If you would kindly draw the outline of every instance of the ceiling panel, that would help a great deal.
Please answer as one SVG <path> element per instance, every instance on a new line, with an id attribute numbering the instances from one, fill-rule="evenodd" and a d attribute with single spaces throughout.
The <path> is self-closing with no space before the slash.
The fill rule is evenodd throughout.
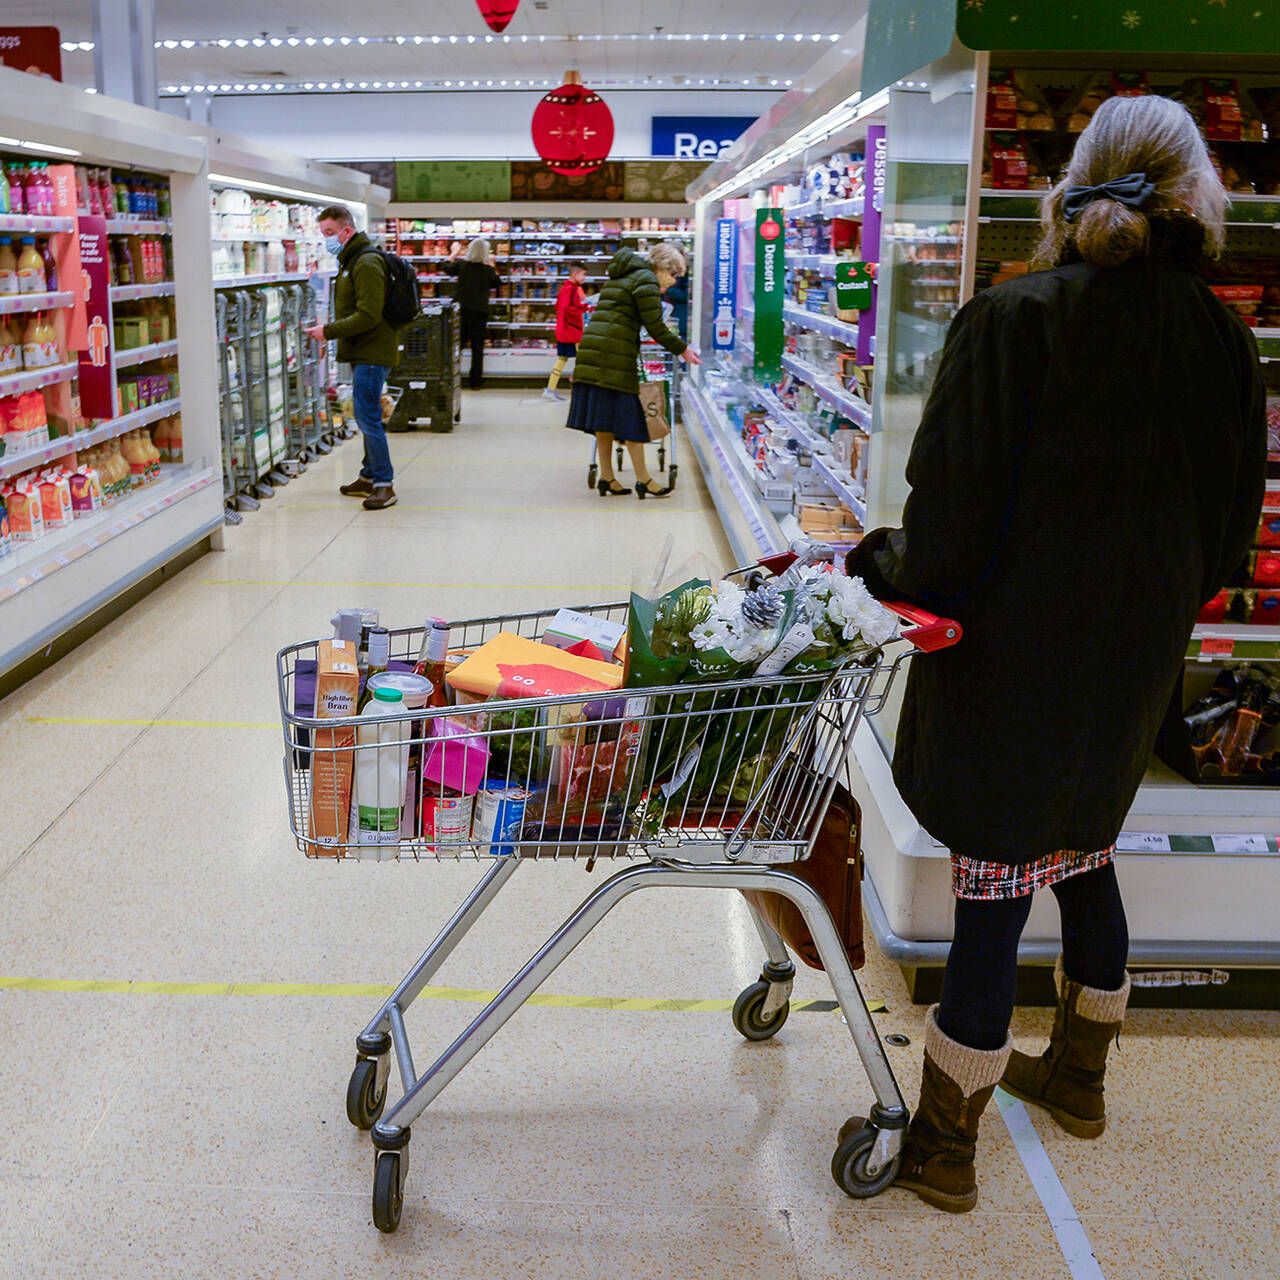
<path id="1" fill-rule="evenodd" d="M 580 69 L 588 83 L 673 86 L 785 87 L 788 80 L 798 79 L 831 45 L 809 37 L 841 33 L 851 11 L 846 0 L 632 0 L 547 0 L 545 9 L 525 0 L 504 37 L 490 36 L 472 0 L 423 0 L 410 8 L 400 0 L 307 0 L 156 0 L 157 40 L 227 40 L 231 47 L 211 45 L 157 50 L 158 77 L 161 85 L 284 82 L 465 81 L 498 88 L 503 80 L 559 79 L 566 69 Z M 93 7 L 89 0 L 3 0 L 6 22 L 55 23 L 66 40 L 91 40 Z M 65 79 L 84 86 L 94 82 L 91 52 L 65 52 Z M 356 43 L 359 38 L 407 37 L 407 43 Z M 347 37 L 350 45 L 318 43 Z M 740 40 L 740 34 L 769 37 Z M 601 34 L 623 38 L 598 41 Z"/>

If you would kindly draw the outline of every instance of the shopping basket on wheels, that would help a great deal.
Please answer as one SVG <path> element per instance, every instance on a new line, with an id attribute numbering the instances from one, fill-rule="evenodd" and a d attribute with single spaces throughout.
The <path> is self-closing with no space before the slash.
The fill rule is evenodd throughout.
<path id="1" fill-rule="evenodd" d="M 311 858 L 475 861 L 485 867 L 478 883 L 356 1039 L 356 1061 L 347 1089 L 347 1117 L 371 1135 L 375 1153 L 372 1215 L 379 1230 L 394 1231 L 400 1220 L 413 1122 L 621 899 L 638 889 L 659 886 L 772 891 L 795 903 L 807 924 L 875 1094 L 868 1126 L 842 1141 L 832 1162 L 833 1176 L 846 1193 L 862 1199 L 879 1193 L 894 1180 L 909 1114 L 830 913 L 811 885 L 779 867 L 810 855 L 861 716 L 876 714 L 909 656 L 956 643 L 960 627 L 902 604 L 889 606 L 913 625 L 883 648 L 867 649 L 836 669 L 803 676 L 786 675 L 411 709 L 379 720 L 323 719 L 300 713 L 306 674 L 318 657 L 320 641 L 287 647 L 277 658 L 290 821 L 299 848 Z M 420 1074 L 415 1067 L 404 1018 L 410 1006 L 521 865 L 542 859 L 627 862 L 590 893 L 462 1033 Z M 370 846 L 326 783 L 336 766 L 356 776 L 363 806 L 370 751 L 386 752 L 388 740 L 421 762 L 408 771 L 399 830 L 378 829 Z M 782 937 L 752 908 L 766 958 L 761 978 L 734 1007 L 735 1026 L 747 1039 L 766 1039 L 784 1023 L 795 970 Z M 457 806 L 457 795 L 420 764 L 448 740 L 464 774 L 473 752 L 487 780 L 474 821 L 435 822 L 445 802 Z M 450 653 L 472 651 L 502 632 L 539 639 L 555 612 L 451 622 Z M 392 658 L 411 663 L 422 648 L 423 630 L 392 631 Z M 580 610 L 625 625 L 629 606 L 619 602 Z M 387 1107 L 391 1053 L 395 1052 L 403 1095 Z M 767 566 L 780 572 L 788 557 L 775 557 Z M 419 796 L 411 798 L 416 766 Z"/>
<path id="2" fill-rule="evenodd" d="M 656 442 L 657 471 L 666 473 L 667 487 L 672 490 L 676 487 L 679 471 L 677 453 L 675 412 L 679 404 L 678 383 L 680 375 L 679 360 L 671 356 L 655 343 L 646 339 L 642 344 L 642 352 L 639 364 L 639 374 L 641 381 L 658 383 L 664 386 L 666 395 L 666 418 L 671 433 Z M 596 490 L 599 478 L 599 465 L 596 442 L 593 437 L 591 457 L 588 468 L 588 489 Z M 617 443 L 615 449 L 615 475 L 625 468 L 626 452 L 623 443 Z"/>

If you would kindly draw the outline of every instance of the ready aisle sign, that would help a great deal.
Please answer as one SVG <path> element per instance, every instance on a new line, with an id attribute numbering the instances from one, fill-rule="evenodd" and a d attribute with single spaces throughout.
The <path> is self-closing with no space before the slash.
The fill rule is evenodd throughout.
<path id="1" fill-rule="evenodd" d="M 785 294 L 785 277 L 783 211 L 777 207 L 757 210 L 755 252 L 756 268 L 754 302 L 755 310 L 754 335 L 754 370 L 758 382 L 769 383 L 778 381 L 782 374 L 781 360 L 784 343 L 783 311 Z"/>
<path id="2" fill-rule="evenodd" d="M 755 122 L 755 117 L 706 117 L 656 116 L 652 118 L 651 154 L 655 157 L 674 157 L 680 159 L 716 159 L 728 150 L 743 132 Z"/>
<path id="3" fill-rule="evenodd" d="M 724 218 L 717 221 L 713 321 L 713 350 L 728 351 L 734 349 L 736 337 L 737 285 L 737 254 L 738 224 L 736 219 Z"/>

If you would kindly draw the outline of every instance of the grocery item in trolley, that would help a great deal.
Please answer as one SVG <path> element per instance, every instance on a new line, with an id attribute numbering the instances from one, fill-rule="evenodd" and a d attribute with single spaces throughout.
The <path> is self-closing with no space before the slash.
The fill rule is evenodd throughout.
<path id="1" fill-rule="evenodd" d="M 624 679 L 621 666 L 579 656 L 510 632 L 502 632 L 483 645 L 446 675 L 446 682 L 458 693 L 460 701 L 492 698 L 536 697 L 610 690 L 620 687 Z"/>
<path id="2" fill-rule="evenodd" d="M 475 808 L 475 796 L 470 794 L 462 794 L 443 788 L 437 793 L 426 792 L 423 797 L 421 811 L 421 834 L 429 851 L 436 852 L 447 850 L 449 846 L 461 846 L 471 842 Z"/>
<path id="3" fill-rule="evenodd" d="M 515 843 L 521 832 L 531 792 L 522 787 L 508 785 L 505 780 L 490 780 L 479 791 L 474 831 L 477 844 L 489 846 L 490 854 L 500 856 L 514 855 L 516 848 Z"/>
<path id="4" fill-rule="evenodd" d="M 332 729 L 315 731 L 311 759 L 311 835 L 316 844 L 322 846 L 339 846 L 347 843 L 355 735 L 353 727 L 345 724 Z M 359 685 L 356 647 L 351 641 L 321 640 L 318 645 L 314 710 L 314 719 L 346 720 L 355 715 Z"/>
<path id="5" fill-rule="evenodd" d="M 411 723 L 403 718 L 405 707 L 403 696 L 398 688 L 379 687 L 361 714 L 356 731 L 356 762 L 351 796 L 350 827 L 355 840 L 357 857 L 394 857 L 400 841 L 407 782 Z"/>

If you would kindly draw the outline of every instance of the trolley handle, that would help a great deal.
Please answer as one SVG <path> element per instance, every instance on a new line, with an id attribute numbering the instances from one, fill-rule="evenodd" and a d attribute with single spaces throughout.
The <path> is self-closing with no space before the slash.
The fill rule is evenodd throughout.
<path id="1" fill-rule="evenodd" d="M 905 602 L 883 601 L 884 606 L 912 625 L 909 629 L 902 632 L 902 637 L 923 652 L 932 652 L 953 646 L 959 642 L 963 635 L 963 628 L 957 621 L 937 616 L 914 605 Z"/>
<path id="2" fill-rule="evenodd" d="M 909 603 L 882 601 L 884 606 L 912 625 L 901 636 L 921 652 L 932 652 L 955 645 L 963 636 L 963 626 L 954 620 L 940 617 Z M 796 563 L 813 564 L 834 561 L 836 551 L 827 544 L 814 540 L 803 538 L 792 540 L 787 551 L 761 558 L 757 566 L 779 577 Z"/>

